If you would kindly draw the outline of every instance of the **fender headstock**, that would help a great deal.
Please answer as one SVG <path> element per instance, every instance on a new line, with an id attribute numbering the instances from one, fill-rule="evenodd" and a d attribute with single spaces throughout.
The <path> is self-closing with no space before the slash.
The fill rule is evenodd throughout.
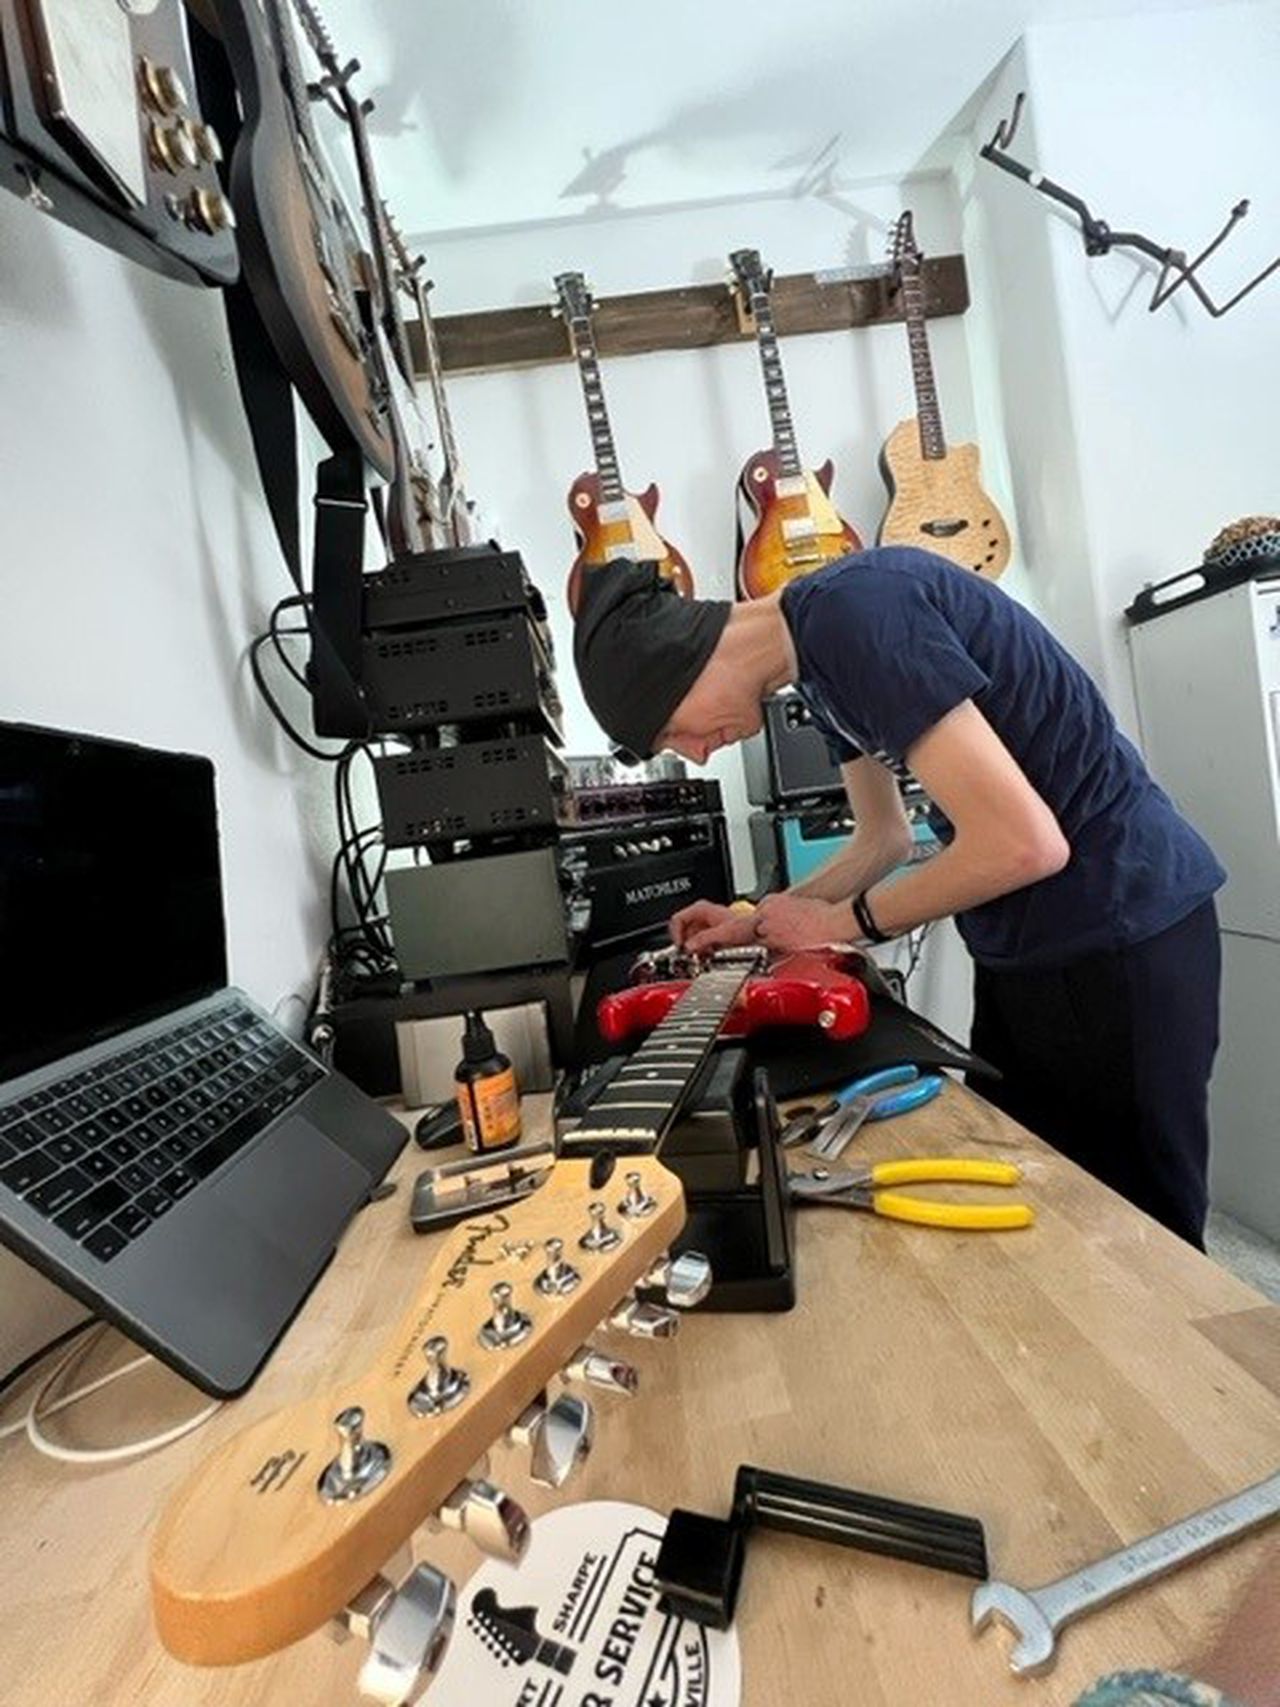
<path id="1" fill-rule="evenodd" d="M 380 1574 L 425 1521 L 462 1530 L 487 1549 L 518 1559 L 527 1539 L 528 1521 L 517 1501 L 484 1480 L 467 1480 L 477 1462 L 503 1437 L 532 1448 L 531 1473 L 546 1485 L 558 1486 L 591 1444 L 591 1407 L 577 1395 L 548 1393 L 557 1374 L 628 1393 L 635 1372 L 584 1344 L 603 1322 L 647 1333 L 656 1307 L 628 1297 L 636 1286 L 671 1280 L 670 1301 L 689 1303 L 689 1290 L 662 1257 L 684 1226 L 681 1182 L 650 1155 L 618 1165 L 598 1156 L 556 1163 L 543 1187 L 518 1206 L 473 1217 L 443 1236 L 415 1300 L 365 1372 L 258 1421 L 218 1449 L 172 1498 L 154 1535 L 150 1564 L 153 1610 L 161 1640 L 176 1657 L 197 1664 L 231 1664 L 269 1654 L 337 1618 L 370 1638 L 372 1648 L 361 1683 L 384 1700 L 409 1700 L 403 1676 L 431 1671 L 452 1622 L 452 1584 L 423 1565 L 397 1590 Z"/>

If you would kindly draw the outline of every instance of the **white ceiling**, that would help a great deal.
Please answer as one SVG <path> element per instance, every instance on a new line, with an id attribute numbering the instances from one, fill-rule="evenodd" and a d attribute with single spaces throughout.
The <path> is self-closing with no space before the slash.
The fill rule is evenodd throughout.
<path id="1" fill-rule="evenodd" d="M 819 173 L 831 187 L 903 174 L 938 159 L 938 142 L 1028 23 L 1172 8 L 1179 0 L 893 0 L 779 0 L 768 6 L 732 0 L 322 0 L 331 31 L 343 52 L 362 59 L 365 91 L 373 95 L 376 157 L 383 188 L 405 230 L 418 238 L 446 231 L 591 215 L 614 208 L 655 208 L 787 190 Z"/>

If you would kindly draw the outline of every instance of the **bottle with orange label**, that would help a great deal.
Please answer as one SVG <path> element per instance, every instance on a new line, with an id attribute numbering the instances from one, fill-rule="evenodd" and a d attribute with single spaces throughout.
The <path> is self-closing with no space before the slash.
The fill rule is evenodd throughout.
<path id="1" fill-rule="evenodd" d="M 519 1092 L 511 1060 L 497 1049 L 494 1037 L 479 1011 L 468 1012 L 463 1037 L 463 1055 L 454 1074 L 465 1143 L 473 1153 L 485 1153 L 515 1145 L 522 1134 Z"/>

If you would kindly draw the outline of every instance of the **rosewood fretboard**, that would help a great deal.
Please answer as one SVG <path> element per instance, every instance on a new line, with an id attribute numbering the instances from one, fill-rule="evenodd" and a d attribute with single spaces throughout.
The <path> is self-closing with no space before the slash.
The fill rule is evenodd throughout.
<path id="1" fill-rule="evenodd" d="M 726 1016 L 748 978 L 757 969 L 754 961 L 713 968 L 699 975 L 587 1112 L 565 1147 L 573 1150 L 602 1148 L 644 1153 L 655 1148 L 671 1125 L 712 1046 Z"/>

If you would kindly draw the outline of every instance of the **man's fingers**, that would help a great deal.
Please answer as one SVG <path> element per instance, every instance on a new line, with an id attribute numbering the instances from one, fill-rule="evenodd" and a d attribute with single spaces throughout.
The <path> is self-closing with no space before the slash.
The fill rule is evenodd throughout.
<path id="1" fill-rule="evenodd" d="M 735 946 L 740 940 L 740 932 L 736 921 L 720 924 L 693 932 L 686 939 L 684 945 L 696 953 L 724 946 Z"/>
<path id="2" fill-rule="evenodd" d="M 696 947 L 696 933 L 717 927 L 726 912 L 725 908 L 717 903 L 702 900 L 692 903 L 674 914 L 669 921 L 669 932 L 678 946 Z"/>

